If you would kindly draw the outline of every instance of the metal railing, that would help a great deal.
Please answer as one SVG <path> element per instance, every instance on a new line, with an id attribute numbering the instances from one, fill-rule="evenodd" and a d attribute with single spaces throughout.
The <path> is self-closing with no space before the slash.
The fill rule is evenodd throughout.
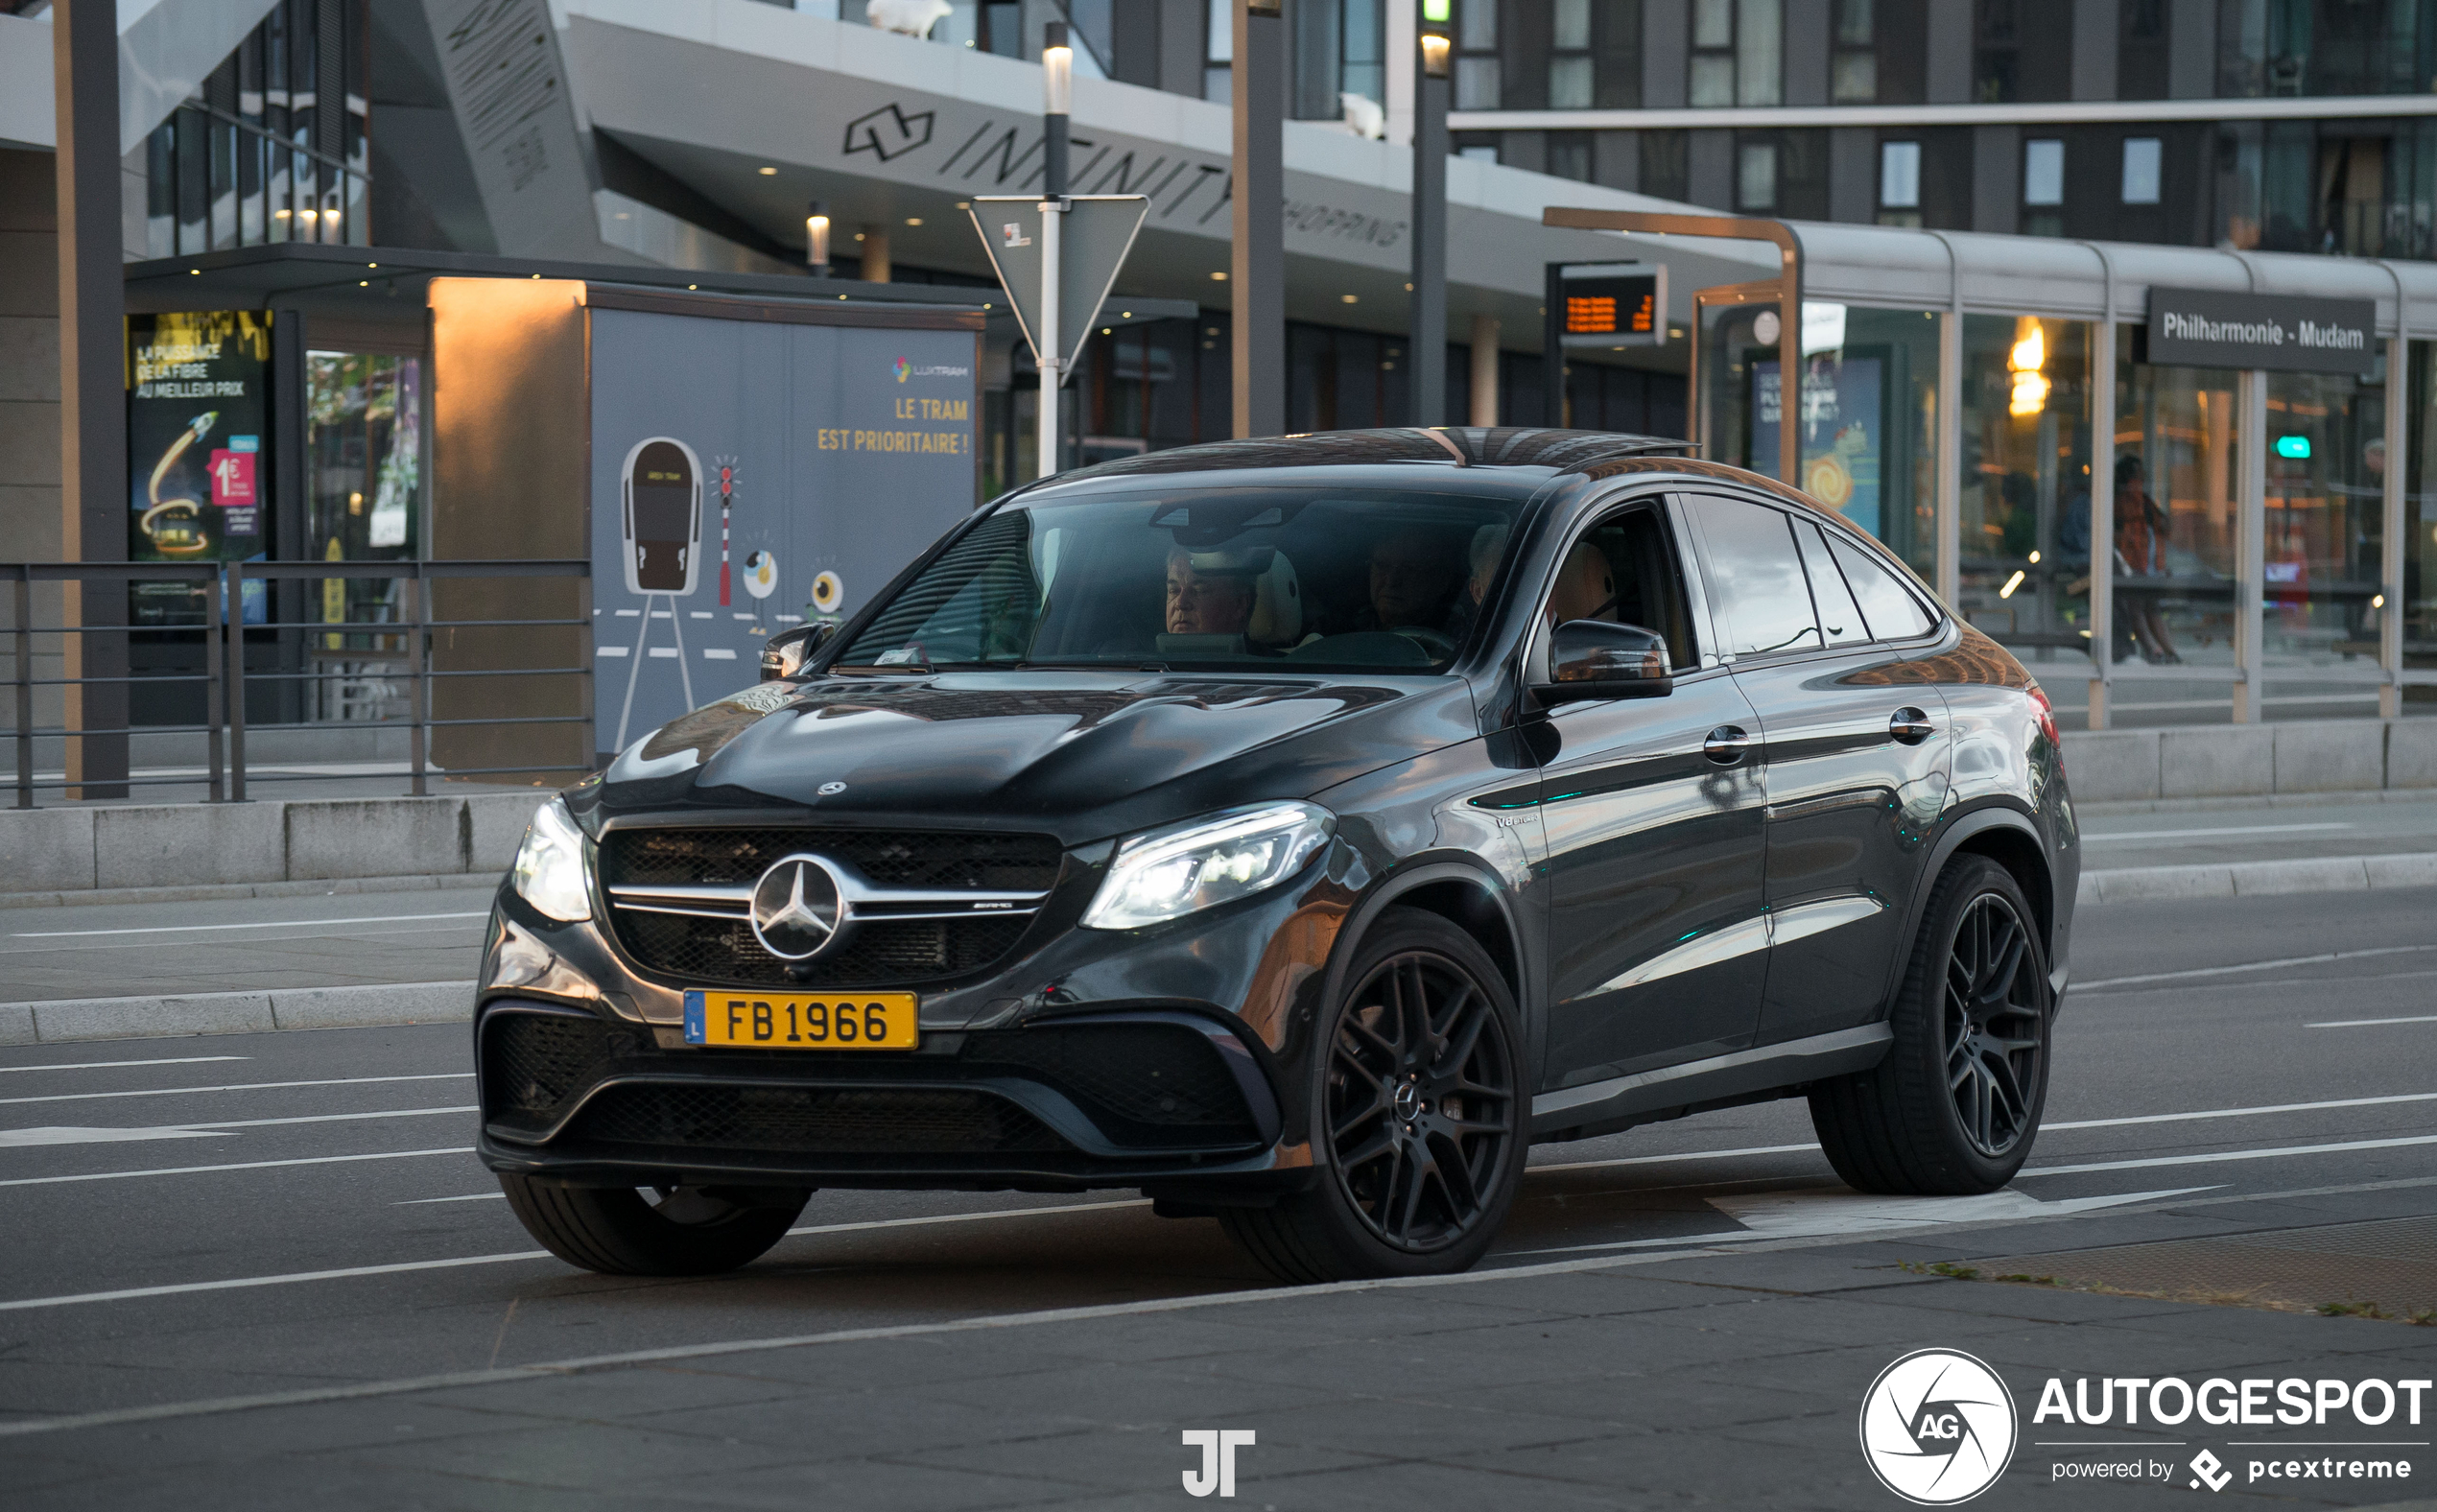
<path id="1" fill-rule="evenodd" d="M 327 669 L 260 671 L 247 668 L 248 638 L 301 647 L 315 634 L 398 642 L 394 654 L 361 659 L 403 659 L 408 694 L 405 718 L 306 722 L 282 728 L 333 732 L 404 727 L 408 739 L 407 774 L 412 796 L 428 795 L 432 732 L 456 727 L 593 724 L 588 561 L 580 559 L 504 559 L 472 561 L 131 563 L 0 562 L 0 579 L 12 585 L 14 807 L 34 809 L 36 791 L 194 785 L 191 771 L 41 775 L 35 770 L 37 739 L 87 742 L 162 735 L 203 735 L 208 801 L 246 801 L 249 782 L 313 780 L 315 772 L 253 772 L 248 768 L 247 692 L 249 683 L 317 685 L 356 675 Z M 203 602 L 201 625 L 41 624 L 34 618 L 35 584 L 179 582 L 199 584 Z M 146 638 L 201 632 L 200 671 L 35 676 L 36 636 Z M 36 689 L 120 688 L 131 697 L 138 688 L 201 684 L 204 707 L 201 723 L 35 723 Z M 434 713 L 434 688 L 448 679 L 571 676 L 577 684 L 577 713 L 440 718 Z M 504 579 L 572 579 L 578 586 L 573 615 L 445 619 L 432 613 L 438 582 Z M 435 666 L 434 637 L 466 630 L 525 631 L 565 627 L 580 631 L 575 665 Z M 382 621 L 280 620 L 273 615 L 278 582 L 376 579 L 397 582 L 399 618 Z M 526 766 L 450 766 L 448 777 L 504 776 L 590 768 L 592 742 L 585 737 L 580 759 Z M 265 619 L 246 620 L 248 583 L 264 583 Z"/>

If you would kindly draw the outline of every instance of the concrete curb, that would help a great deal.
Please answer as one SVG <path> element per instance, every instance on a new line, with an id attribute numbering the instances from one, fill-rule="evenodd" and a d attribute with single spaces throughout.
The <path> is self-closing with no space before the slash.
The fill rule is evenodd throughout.
<path id="1" fill-rule="evenodd" d="M 476 873 L 94 889 L 0 894 L 0 910 L 50 907 L 127 905 L 254 898 L 274 898 L 443 889 L 492 889 L 500 882 L 497 873 Z"/>
<path id="2" fill-rule="evenodd" d="M 0 1004 L 0 1046 L 127 1038 L 244 1033 L 292 1029 L 378 1027 L 471 1021 L 475 982 L 465 980 L 74 1000 Z"/>
<path id="3" fill-rule="evenodd" d="M 2295 859 L 2265 862 L 2163 866 L 2083 872 L 2076 904 L 2290 894 L 2437 886 L 2437 853 Z"/>

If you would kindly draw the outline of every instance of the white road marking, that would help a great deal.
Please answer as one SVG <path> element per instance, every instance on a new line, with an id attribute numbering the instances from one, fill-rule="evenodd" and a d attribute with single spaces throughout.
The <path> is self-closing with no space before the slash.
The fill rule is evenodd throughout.
<path id="1" fill-rule="evenodd" d="M 203 1137 L 237 1129 L 281 1125 L 479 1112 L 474 1105 L 331 1114 L 211 1122 L 198 1122 L 157 1126 L 107 1127 L 53 1126 L 0 1131 L 0 1146 L 76 1144 Z"/>
<path id="2" fill-rule="evenodd" d="M 371 923 L 385 923 L 487 918 L 487 910 L 475 911 L 319 918 L 221 924 L 45 932 L 22 932 L 10 934 L 10 938 L 54 938 L 266 929 Z"/>
<path id="3" fill-rule="evenodd" d="M 109 1171 L 17 1178 L 0 1179 L 0 1188 L 34 1185 L 248 1170 L 313 1165 L 433 1156 L 474 1154 L 472 1146 L 299 1158 L 190 1167 Z"/>
<path id="4" fill-rule="evenodd" d="M 2437 1022 L 2437 1014 L 2403 1017 L 2320 1022 L 2305 1025 L 2309 1028 L 2325 1028 Z"/>
<path id="5" fill-rule="evenodd" d="M 252 1057 L 228 1055 L 201 1056 L 89 1063 L 71 1063 L 15 1066 L 0 1066 L 0 1073 L 98 1069 L 160 1065 L 174 1065 L 248 1060 Z"/>
<path id="6" fill-rule="evenodd" d="M 25 1104 L 65 1100 L 170 1096 L 414 1081 L 433 1079 L 467 1079 L 475 1074 L 467 1072 L 321 1079 L 252 1084 L 234 1084 L 215 1086 L 130 1090 L 0 1099 L 0 1105 Z"/>
<path id="7" fill-rule="evenodd" d="M 210 1132 L 174 1127 L 146 1128 L 126 1127 L 43 1126 L 0 1130 L 0 1148 L 220 1137 Z"/>
<path id="8" fill-rule="evenodd" d="M 2423 1093 L 2088 1120 L 2043 1122 L 2043 1131 L 2056 1131 L 2230 1118 L 2437 1100 L 2437 1093 Z M 1709 1159 L 1719 1159 L 1813 1151 L 1818 1148 L 1816 1142 L 1799 1144 L 1710 1150 L 1696 1150 L 1602 1160 L 1527 1166 L 1526 1174 Z"/>
<path id="9" fill-rule="evenodd" d="M 2248 826 L 2098 834 L 2084 833 L 2085 843 L 2102 843 L 2158 839 L 2346 830 L 2355 828 L 2354 824 L 2342 822 L 2321 822 L 2279 825 Z"/>
<path id="10" fill-rule="evenodd" d="M 1706 1200 L 1744 1227 L 1716 1233 L 1560 1246 L 1513 1253 L 1527 1255 L 1570 1254 L 1672 1245 L 1738 1243 L 1759 1240 L 1853 1235 L 1973 1222 L 2036 1219 L 2171 1197 L 2214 1189 L 2198 1187 L 2046 1201 L 2009 1188 L 1973 1197 L 1892 1197 L 1868 1195 L 1842 1189 L 1796 1191 L 1714 1196 Z"/>
<path id="11" fill-rule="evenodd" d="M 2149 982 L 2219 976 L 2302 965 L 2437 950 L 2437 945 L 2410 945 L 2331 953 L 2234 965 L 2168 972 L 2072 983 L 2075 991 Z"/>
<path id="12" fill-rule="evenodd" d="M 505 1200 L 505 1193 L 493 1192 L 461 1195 L 416 1199 L 407 1199 L 391 1203 L 390 1205 L 424 1205 L 441 1203 L 450 1203 L 478 1200 Z"/>
<path id="13" fill-rule="evenodd" d="M 150 1287 L 0 1302 L 0 1311 L 47 1308 L 439 1269 L 553 1258 L 545 1250 L 495 1254 Z M 794 1228 L 788 1231 L 792 1237 L 897 1227 L 1034 1217 L 1149 1206 L 1147 1199 L 1005 1210 Z M 431 1200 L 469 1200 L 461 1197 Z"/>
<path id="14" fill-rule="evenodd" d="M 106 951 L 194 948 L 220 942 L 153 939 L 91 941 L 82 944 L 0 945 L 0 956 L 31 955 L 51 956 Z M 352 941 L 434 934 L 466 937 L 462 925 L 423 925 L 388 928 L 356 928 L 342 932 L 320 931 L 269 938 L 277 943 L 333 939 Z"/>
<path id="15" fill-rule="evenodd" d="M 2197 1153 L 2040 1168 L 2027 1168 L 2019 1172 L 2020 1177 L 2070 1174 L 2253 1160 L 2436 1145 L 2437 1135 L 2430 1135 L 2255 1149 Z"/>

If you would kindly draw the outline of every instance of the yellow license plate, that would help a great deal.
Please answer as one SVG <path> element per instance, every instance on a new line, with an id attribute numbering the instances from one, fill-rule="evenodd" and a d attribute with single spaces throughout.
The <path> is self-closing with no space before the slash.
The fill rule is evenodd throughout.
<path id="1" fill-rule="evenodd" d="M 911 1050 L 918 1046 L 917 998 L 911 993 L 802 995 L 697 990 L 685 993 L 684 1038 L 689 1045 L 769 1049 L 845 1050 Z"/>

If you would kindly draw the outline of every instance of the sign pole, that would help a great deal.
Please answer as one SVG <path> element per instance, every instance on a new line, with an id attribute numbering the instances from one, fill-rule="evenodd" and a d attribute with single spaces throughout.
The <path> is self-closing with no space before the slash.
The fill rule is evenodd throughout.
<path id="1" fill-rule="evenodd" d="M 1045 200 L 1040 202 L 1042 272 L 1038 358 L 1040 391 L 1036 419 L 1037 425 L 1038 478 L 1050 478 L 1059 471 L 1060 403 L 1065 363 L 1058 349 L 1060 311 L 1060 231 L 1064 207 L 1062 200 Z"/>
<path id="2" fill-rule="evenodd" d="M 1446 423 L 1447 317 L 1446 302 L 1446 174 L 1451 38 L 1445 31 L 1452 10 L 1448 0 L 1425 0 L 1417 40 L 1412 170 L 1413 244 L 1410 268 L 1412 286 L 1408 362 L 1414 426 L 1436 426 Z"/>

